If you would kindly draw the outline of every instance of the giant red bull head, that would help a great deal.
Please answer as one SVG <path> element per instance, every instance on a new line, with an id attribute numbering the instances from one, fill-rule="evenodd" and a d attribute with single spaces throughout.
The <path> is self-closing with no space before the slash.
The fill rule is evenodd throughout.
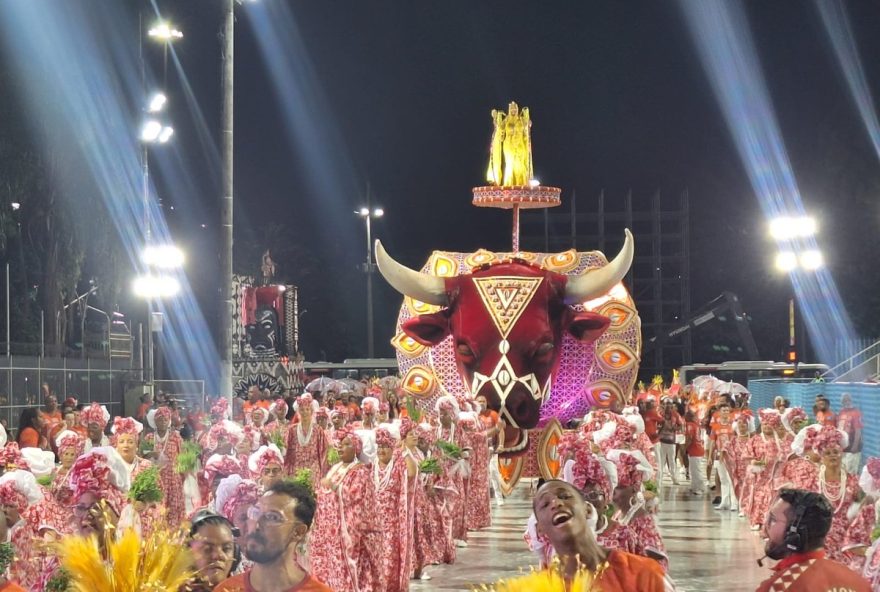
<path id="1" fill-rule="evenodd" d="M 524 451 L 528 443 L 526 431 L 538 425 L 542 402 L 548 397 L 559 360 L 559 350 L 565 331 L 581 341 L 594 341 L 609 327 L 609 319 L 595 312 L 577 311 L 570 306 L 603 296 L 627 274 L 633 258 L 633 239 L 627 229 L 624 245 L 617 257 L 605 266 L 590 270 L 578 276 L 566 276 L 515 258 L 476 268 L 471 273 L 445 278 L 418 272 L 401 265 L 387 254 L 380 242 L 376 241 L 376 260 L 382 275 L 399 293 L 424 303 L 443 307 L 440 311 L 414 317 L 403 323 L 402 330 L 419 344 L 433 347 L 452 335 L 458 369 L 473 398 L 482 395 L 506 424 L 502 452 L 510 455 Z"/>

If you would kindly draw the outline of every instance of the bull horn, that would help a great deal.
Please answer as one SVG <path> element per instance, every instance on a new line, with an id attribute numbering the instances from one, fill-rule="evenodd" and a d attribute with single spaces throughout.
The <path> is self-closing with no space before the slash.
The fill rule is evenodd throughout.
<path id="1" fill-rule="evenodd" d="M 448 302 L 444 279 L 415 271 L 395 261 L 384 249 L 380 240 L 375 240 L 375 247 L 376 262 L 381 274 L 392 287 L 402 294 L 424 303 L 437 306 L 446 306 Z"/>
<path id="2" fill-rule="evenodd" d="M 604 295 L 623 279 L 630 269 L 634 252 L 633 238 L 630 231 L 626 228 L 624 245 L 618 255 L 610 262 L 606 266 L 587 271 L 581 275 L 570 277 L 566 285 L 565 294 L 565 303 L 570 304 L 579 304 Z"/>

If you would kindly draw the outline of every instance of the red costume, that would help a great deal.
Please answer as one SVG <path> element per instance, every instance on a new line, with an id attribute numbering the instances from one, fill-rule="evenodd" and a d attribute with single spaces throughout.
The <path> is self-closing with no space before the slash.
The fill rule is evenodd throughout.
<path id="1" fill-rule="evenodd" d="M 414 503 L 415 499 L 414 492 L 415 479 L 411 480 L 408 475 L 406 457 L 399 449 L 395 449 L 391 459 L 385 467 L 381 467 L 378 461 L 373 465 L 373 478 L 376 489 L 377 501 L 377 510 L 376 514 L 382 534 L 381 554 L 383 578 L 387 592 L 400 592 L 408 590 L 412 563 L 413 547 Z M 380 428 L 376 433 L 377 446 L 394 446 L 395 442 L 387 430 Z"/>
<path id="2" fill-rule="evenodd" d="M 832 560 L 825 559 L 825 552 L 820 550 L 806 553 L 794 554 L 780 561 L 773 569 L 774 573 L 757 588 L 756 592 L 811 592 L 826 591 L 871 592 L 868 582 L 844 566 Z"/>
<path id="3" fill-rule="evenodd" d="M 315 576 L 337 592 L 380 592 L 385 590 L 381 565 L 381 551 L 382 535 L 371 510 L 376 508 L 375 490 L 371 468 L 356 460 L 350 463 L 336 463 L 316 488 L 317 507 L 310 536 L 310 558 L 312 570 Z M 360 439 L 353 432 L 340 432 L 338 436 L 350 438 L 358 450 L 362 445 Z"/>

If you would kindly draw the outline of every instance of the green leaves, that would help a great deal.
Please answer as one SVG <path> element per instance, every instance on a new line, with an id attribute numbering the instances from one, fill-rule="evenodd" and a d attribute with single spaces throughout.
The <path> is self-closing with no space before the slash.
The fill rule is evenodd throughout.
<path id="1" fill-rule="evenodd" d="M 445 456 L 451 459 L 456 460 L 461 459 L 462 453 L 462 449 L 453 443 L 443 440 L 437 440 L 436 445 Z"/>
<path id="2" fill-rule="evenodd" d="M 423 461 L 419 464 L 419 472 L 427 474 L 432 474 L 436 475 L 441 473 L 442 470 L 438 461 L 434 458 L 430 458 Z"/>
<path id="3" fill-rule="evenodd" d="M 163 494 L 159 486 L 159 472 L 157 467 L 150 467 L 139 474 L 135 477 L 128 495 L 129 499 L 145 503 L 158 502 L 162 500 Z"/>
<path id="4" fill-rule="evenodd" d="M 177 458 L 175 469 L 178 474 L 185 474 L 197 471 L 199 457 L 202 451 L 200 446 L 196 442 L 190 441 L 184 441 L 180 452 Z"/>

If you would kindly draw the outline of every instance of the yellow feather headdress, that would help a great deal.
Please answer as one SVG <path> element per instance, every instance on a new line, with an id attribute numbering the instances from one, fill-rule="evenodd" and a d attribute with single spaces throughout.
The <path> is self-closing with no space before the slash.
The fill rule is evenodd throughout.
<path id="1" fill-rule="evenodd" d="M 109 535 L 107 545 L 107 562 L 103 557 L 96 537 L 67 536 L 57 546 L 62 566 L 70 573 L 72 590 L 76 592 L 145 592 L 176 591 L 193 576 L 191 556 L 181 537 L 158 531 L 142 542 L 133 530 L 128 530 L 118 539 Z"/>

